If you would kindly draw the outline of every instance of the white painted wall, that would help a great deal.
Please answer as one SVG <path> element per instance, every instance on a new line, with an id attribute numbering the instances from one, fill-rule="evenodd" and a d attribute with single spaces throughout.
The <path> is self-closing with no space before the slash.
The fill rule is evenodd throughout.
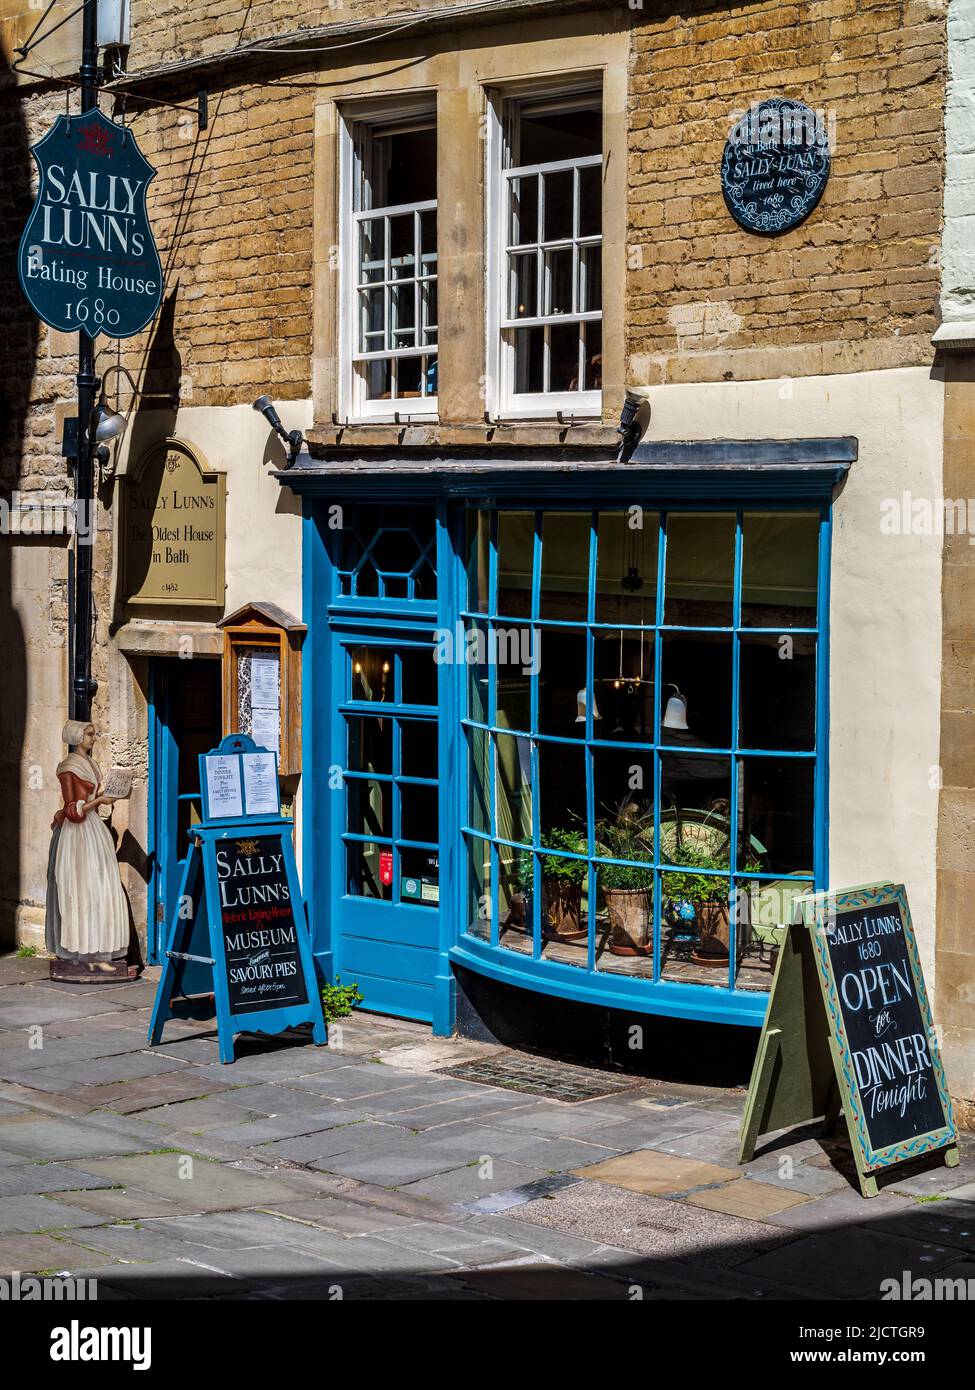
<path id="1" fill-rule="evenodd" d="M 881 531 L 882 501 L 907 493 L 928 501 L 942 497 L 943 382 L 925 367 L 878 372 L 782 380 L 650 387 L 651 414 L 647 439 L 742 439 L 856 435 L 860 455 L 834 505 L 830 627 L 830 886 L 837 888 L 888 878 L 906 883 L 927 982 L 934 983 L 935 886 L 940 714 L 942 540 L 939 535 L 886 535 Z"/>
<path id="2" fill-rule="evenodd" d="M 945 323 L 975 321 L 975 4 L 970 0 L 950 0 L 947 23 L 949 74 L 945 113 L 946 169 L 943 248 L 942 310 Z"/>
<path id="3" fill-rule="evenodd" d="M 160 424 L 159 433 L 152 435 L 152 416 L 147 416 L 148 436 L 154 440 L 168 432 L 199 449 L 209 468 L 226 474 L 226 613 L 230 613 L 247 602 L 268 599 L 301 618 L 301 514 L 299 501 L 272 476 L 275 469 L 284 466 L 287 449 L 272 435 L 265 418 L 248 405 L 229 407 L 182 407 L 174 423 Z M 278 411 L 285 429 L 307 429 L 311 422 L 311 401 L 278 402 Z M 120 471 L 126 471 L 130 463 L 125 453 Z"/>

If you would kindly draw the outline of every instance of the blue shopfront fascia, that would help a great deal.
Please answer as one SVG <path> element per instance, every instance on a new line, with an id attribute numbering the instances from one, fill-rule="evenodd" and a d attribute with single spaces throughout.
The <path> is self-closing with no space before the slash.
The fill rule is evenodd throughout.
<path id="1" fill-rule="evenodd" d="M 817 610 L 819 638 L 814 773 L 814 888 L 828 887 L 829 588 L 832 498 L 857 454 L 855 438 L 655 445 L 649 463 L 616 467 L 568 465 L 485 467 L 446 458 L 441 467 L 416 471 L 403 456 L 383 467 L 321 463 L 302 455 L 299 465 L 276 476 L 303 499 L 303 618 L 309 627 L 303 662 L 303 887 L 310 911 L 315 958 L 325 979 L 334 979 L 336 914 L 346 890 L 344 855 L 337 852 L 345 826 L 336 823 L 336 798 L 329 795 L 329 775 L 345 758 L 340 752 L 345 673 L 331 658 L 333 641 L 380 641 L 394 629 L 398 643 L 428 641 L 433 628 L 455 632 L 466 604 L 465 519 L 467 507 L 515 506 L 553 511 L 642 505 L 649 510 L 774 509 L 816 511 L 820 514 Z M 464 719 L 468 670 L 462 662 L 440 666 L 438 717 L 440 870 L 440 905 L 430 1007 L 406 1005 L 398 1012 L 431 1020 L 436 1035 L 449 1035 L 454 1029 L 456 987 L 454 964 L 521 989 L 631 1012 L 757 1027 L 763 1022 L 768 996 L 763 992 L 603 973 L 587 969 L 501 949 L 461 931 L 466 918 L 467 854 L 462 831 L 469 787 Z M 329 548 L 336 507 L 380 502 L 436 505 L 437 602 L 340 597 Z"/>

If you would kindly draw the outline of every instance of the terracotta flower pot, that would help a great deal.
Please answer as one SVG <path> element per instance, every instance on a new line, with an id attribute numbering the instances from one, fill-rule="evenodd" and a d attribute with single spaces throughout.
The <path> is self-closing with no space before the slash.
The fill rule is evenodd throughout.
<path id="1" fill-rule="evenodd" d="M 729 960 L 730 928 L 729 906 L 727 902 L 715 901 L 707 901 L 697 904 L 696 923 L 699 935 L 699 943 L 690 957 L 696 964 L 718 968 L 727 965 Z"/>
<path id="2" fill-rule="evenodd" d="M 587 931 L 581 928 L 581 885 L 565 878 L 557 877 L 544 877 L 542 884 L 542 917 L 543 935 L 546 939 L 576 943 L 587 939 Z"/>
<path id="3" fill-rule="evenodd" d="M 652 954 L 651 931 L 651 894 L 648 888 L 616 888 L 606 887 L 603 891 L 611 928 L 609 949 L 612 954 L 623 956 L 648 956 Z"/>

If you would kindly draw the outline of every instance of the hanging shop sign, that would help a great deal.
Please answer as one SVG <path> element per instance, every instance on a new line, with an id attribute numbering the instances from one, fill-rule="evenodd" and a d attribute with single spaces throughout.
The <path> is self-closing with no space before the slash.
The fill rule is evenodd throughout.
<path id="1" fill-rule="evenodd" d="M 150 448 L 123 479 L 119 526 L 120 570 L 124 600 L 132 605 L 197 605 L 222 608 L 224 601 L 225 517 L 226 476 L 210 470 L 199 451 L 184 441 L 169 437 Z"/>
<path id="2" fill-rule="evenodd" d="M 150 1046 L 160 1043 L 165 1022 L 174 1016 L 173 999 L 211 991 L 215 998 L 221 1062 L 234 1062 L 234 1035 L 243 1032 L 276 1033 L 300 1024 L 311 1024 L 313 1042 L 323 1045 L 326 1036 L 293 847 L 293 823 L 280 816 L 277 756 L 243 735 L 231 735 L 199 760 L 204 819 L 193 829 L 167 939 L 164 968 L 157 989 L 149 1034 Z"/>
<path id="3" fill-rule="evenodd" d="M 940 1149 L 949 1167 L 958 1164 L 957 1136 L 904 886 L 887 883 L 799 898 L 795 906 L 799 918 L 784 939 L 746 1104 L 739 1162 L 750 1160 L 759 1134 L 826 1116 L 830 1126 L 844 1113 L 864 1197 L 877 1194 L 876 1173 Z"/>
<path id="4" fill-rule="evenodd" d="M 720 173 L 725 202 L 732 216 L 745 230 L 762 235 L 774 235 L 789 231 L 807 218 L 821 198 L 830 174 L 830 154 L 828 134 L 820 114 L 801 102 L 779 97 L 754 104 L 735 125 L 725 146 Z"/>
<path id="5" fill-rule="evenodd" d="M 157 311 L 162 297 L 162 268 L 147 214 L 146 193 L 156 171 L 143 157 L 131 131 L 94 110 L 75 116 L 61 115 L 32 151 L 39 173 L 38 195 L 20 241 L 17 266 L 21 287 L 32 308 L 45 323 L 60 331 L 127 339 L 149 325 Z"/>

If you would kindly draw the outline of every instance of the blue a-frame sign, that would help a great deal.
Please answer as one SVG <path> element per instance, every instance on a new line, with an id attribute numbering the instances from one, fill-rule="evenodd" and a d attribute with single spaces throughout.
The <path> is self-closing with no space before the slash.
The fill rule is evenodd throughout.
<path id="1" fill-rule="evenodd" d="M 165 1022 L 173 1016 L 173 998 L 212 991 L 215 998 L 221 1062 L 234 1062 L 234 1035 L 241 1032 L 275 1033 L 310 1022 L 315 1045 L 325 1044 L 327 1038 L 293 849 L 293 823 L 280 815 L 276 755 L 242 734 L 225 736 L 218 747 L 199 757 L 204 820 L 190 830 L 191 841 L 168 931 L 164 968 L 158 985 L 149 1032 L 150 1046 L 159 1043 Z"/>

